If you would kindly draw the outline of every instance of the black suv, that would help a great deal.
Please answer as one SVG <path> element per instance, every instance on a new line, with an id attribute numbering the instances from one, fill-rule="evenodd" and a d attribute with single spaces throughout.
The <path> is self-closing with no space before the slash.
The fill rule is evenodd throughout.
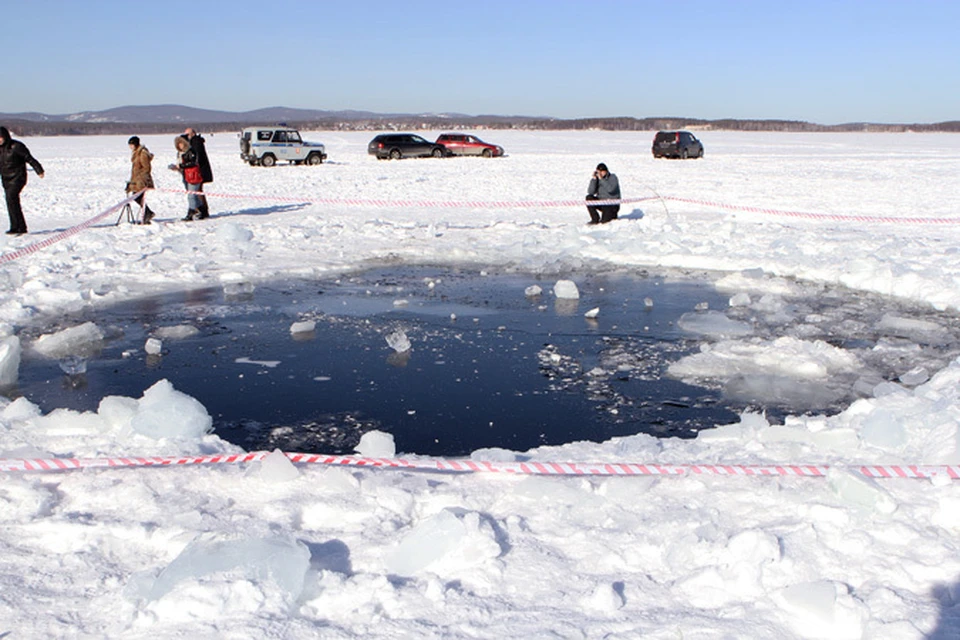
<path id="1" fill-rule="evenodd" d="M 660 131 L 655 136 L 652 146 L 652 153 L 654 158 L 671 157 L 684 159 L 689 158 L 702 158 L 704 151 L 702 143 L 697 138 L 687 131 Z"/>
<path id="2" fill-rule="evenodd" d="M 379 159 L 400 159 L 406 157 L 433 157 L 440 158 L 449 155 L 448 151 L 443 145 L 431 142 L 417 135 L 411 134 L 382 134 L 375 137 L 368 145 L 368 153 L 375 156 Z"/>

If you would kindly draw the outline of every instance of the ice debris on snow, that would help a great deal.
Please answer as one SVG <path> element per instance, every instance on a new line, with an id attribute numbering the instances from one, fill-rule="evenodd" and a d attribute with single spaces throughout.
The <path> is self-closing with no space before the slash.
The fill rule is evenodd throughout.
<path id="1" fill-rule="evenodd" d="M 570 280 L 558 280 L 555 284 L 553 288 L 554 295 L 558 298 L 563 299 L 579 299 L 580 295 L 576 283 Z"/>
<path id="2" fill-rule="evenodd" d="M 304 543 L 286 536 L 272 535 L 261 537 L 228 537 L 224 534 L 204 533 L 188 544 L 179 555 L 162 570 L 144 594 L 149 601 L 158 601 L 182 584 L 192 582 L 196 585 L 202 585 L 210 581 L 201 579 L 220 574 L 239 574 L 254 583 L 273 583 L 284 596 L 284 600 L 292 606 L 301 594 L 310 562 L 310 552 Z M 179 597 L 176 602 L 183 603 Z"/>
<path id="3" fill-rule="evenodd" d="M 21 358 L 22 350 L 19 338 L 15 336 L 8 336 L 0 340 L 0 386 L 9 386 L 17 383 L 19 375 L 19 367 Z"/>
<path id="4" fill-rule="evenodd" d="M 364 433 L 354 451 L 363 457 L 376 458 L 393 458 L 396 454 L 396 449 L 393 435 L 383 432 L 374 430 Z"/>
<path id="5" fill-rule="evenodd" d="M 291 481 L 296 479 L 300 476 L 300 472 L 285 454 L 278 449 L 265 456 L 261 462 L 259 468 L 259 477 L 265 482 L 269 484 L 277 484 Z"/>
<path id="6" fill-rule="evenodd" d="M 498 557 L 502 552 L 495 530 L 487 518 L 476 512 L 447 508 L 418 523 L 384 559 L 388 572 L 400 576 L 413 576 L 427 572 L 433 573 L 445 578 L 455 576 L 461 572 L 480 566 Z"/>
<path id="7" fill-rule="evenodd" d="M 194 398 L 176 390 L 168 380 L 162 379 L 145 391 L 137 406 L 137 411 L 131 420 L 131 428 L 136 432 L 154 439 L 198 439 L 211 431 L 213 422 L 211 417 L 203 405 Z"/>

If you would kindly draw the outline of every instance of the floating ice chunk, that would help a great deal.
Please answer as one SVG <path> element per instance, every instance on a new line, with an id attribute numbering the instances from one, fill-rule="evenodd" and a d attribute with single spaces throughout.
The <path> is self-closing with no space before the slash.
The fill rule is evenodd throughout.
<path id="1" fill-rule="evenodd" d="M 687 332 L 711 336 L 745 336 L 753 333 L 753 328 L 747 323 L 734 320 L 727 317 L 724 313 L 717 311 L 707 311 L 700 313 L 693 312 L 683 314 L 677 322 L 677 326 Z"/>
<path id="2" fill-rule="evenodd" d="M 643 301 L 645 308 L 649 309 L 653 307 L 654 303 L 653 299 L 649 297 L 645 297 Z"/>
<path id="3" fill-rule="evenodd" d="M 502 552 L 491 523 L 476 512 L 458 513 L 451 509 L 445 509 L 421 522 L 413 528 L 393 551 L 385 554 L 386 572 L 402 576 L 411 576 L 427 571 L 435 573 L 442 577 L 479 566 L 499 556 Z"/>
<path id="4" fill-rule="evenodd" d="M 393 458 L 396 454 L 396 450 L 394 438 L 391 434 L 375 430 L 364 433 L 361 437 L 359 444 L 355 447 L 354 451 L 364 457 L 377 458 Z"/>
<path id="5" fill-rule="evenodd" d="M 411 349 L 411 342 L 403 330 L 398 330 L 389 334 L 385 338 L 388 346 L 398 353 L 402 353 Z"/>
<path id="6" fill-rule="evenodd" d="M 78 375 L 86 373 L 87 369 L 87 360 L 81 356 L 69 355 L 60 359 L 59 364 L 60 369 L 65 373 L 69 375 Z"/>
<path id="7" fill-rule="evenodd" d="M 538 296 L 542 294 L 542 288 L 537 285 L 530 285 L 525 290 L 525 296 L 530 297 L 534 297 Z"/>
<path id="8" fill-rule="evenodd" d="M 731 297 L 728 304 L 732 307 L 738 307 L 749 306 L 751 303 L 751 298 L 749 294 L 745 292 L 740 292 Z"/>
<path id="9" fill-rule="evenodd" d="M 840 499 L 852 506 L 871 511 L 887 514 L 893 513 L 898 507 L 896 500 L 882 487 L 872 479 L 863 475 L 832 466 L 827 475 L 829 486 Z"/>
<path id="10" fill-rule="evenodd" d="M 70 355 L 87 355 L 99 348 L 104 336 L 102 332 L 94 322 L 88 322 L 81 325 L 65 329 L 56 333 L 43 335 L 33 343 L 33 349 L 42 355 L 52 358 L 60 358 Z"/>
<path id="11" fill-rule="evenodd" d="M 156 439 L 166 438 L 175 439 L 200 439 L 212 429 L 212 418 L 201 403 L 192 397 L 174 389 L 173 385 L 164 378 L 156 383 L 144 392 L 143 397 L 139 400 L 137 412 L 131 421 L 131 426 L 135 432 Z"/>
<path id="12" fill-rule="evenodd" d="M 404 306 L 408 306 L 409 304 L 409 300 L 405 299 L 398 299 L 393 301 L 393 306 L 398 307 Z"/>
<path id="13" fill-rule="evenodd" d="M 283 536 L 271 536 L 259 538 L 243 537 L 227 538 L 219 534 L 208 533 L 202 535 L 187 545 L 181 553 L 160 572 L 146 594 L 147 599 L 153 601 L 159 600 L 183 582 L 223 573 L 238 574 L 255 583 L 271 582 L 277 586 L 285 596 L 284 600 L 292 606 L 300 596 L 310 561 L 310 552 L 302 542 Z"/>
<path id="14" fill-rule="evenodd" d="M 700 302 L 695 305 L 694 309 L 697 311 L 705 311 L 709 309 L 709 303 L 707 302 Z"/>
<path id="15" fill-rule="evenodd" d="M 169 339 L 175 340 L 188 338 L 199 334 L 201 332 L 194 326 L 186 324 L 187 325 L 178 325 L 158 328 L 152 332 L 154 336 L 162 340 Z"/>
<path id="16" fill-rule="evenodd" d="M 146 340 L 144 348 L 147 354 L 153 355 L 157 355 L 161 354 L 163 344 L 161 340 L 155 337 L 151 337 Z"/>
<path id="17" fill-rule="evenodd" d="M 300 476 L 300 473 L 287 456 L 278 449 L 265 456 L 260 465 L 259 476 L 265 483 L 277 484 L 294 480 Z"/>
<path id="18" fill-rule="evenodd" d="M 560 280 L 555 283 L 553 290 L 554 294 L 557 298 L 564 299 L 579 299 L 580 295 L 576 283 L 570 280 Z"/>
<path id="19" fill-rule="evenodd" d="M 909 339 L 917 342 L 935 345 L 947 344 L 951 338 L 948 330 L 935 322 L 917 319 L 900 317 L 892 314 L 885 314 L 877 325 L 878 330 L 886 334 Z"/>
<path id="20" fill-rule="evenodd" d="M 19 338 L 15 336 L 8 336 L 0 340 L 0 386 L 9 386 L 17 384 L 22 350 Z"/>
<path id="21" fill-rule="evenodd" d="M 315 331 L 316 326 L 316 322 L 312 320 L 302 321 L 293 323 L 290 328 L 290 334 L 309 333 Z"/>
<path id="22" fill-rule="evenodd" d="M 922 384 L 926 382 L 931 378 L 926 368 L 918 366 L 903 374 L 899 378 L 900 382 L 907 386 L 914 387 Z"/>
<path id="23" fill-rule="evenodd" d="M 589 319 L 593 319 L 597 317 L 598 317 L 600 311 L 599 306 L 595 308 L 591 309 L 584 314 L 585 317 Z"/>
<path id="24" fill-rule="evenodd" d="M 281 364 L 281 361 L 254 360 L 247 357 L 241 357 L 234 360 L 235 363 L 244 364 L 251 364 L 261 366 L 268 368 L 275 368 Z"/>

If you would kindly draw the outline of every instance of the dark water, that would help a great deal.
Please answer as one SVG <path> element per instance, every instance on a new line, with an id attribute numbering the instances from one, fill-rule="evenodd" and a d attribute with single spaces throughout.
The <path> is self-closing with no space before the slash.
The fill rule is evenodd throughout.
<path id="1" fill-rule="evenodd" d="M 85 359 L 84 374 L 66 375 L 58 362 L 25 351 L 16 391 L 47 411 L 59 407 L 93 411 L 106 395 L 137 396 L 163 377 L 204 404 L 214 419 L 215 433 L 250 450 L 278 447 L 288 451 L 349 453 L 366 430 L 377 429 L 394 434 L 398 452 L 452 456 L 491 446 L 516 450 L 580 440 L 601 441 L 623 434 L 692 437 L 700 429 L 735 421 L 744 407 L 795 412 L 789 401 L 768 406 L 724 392 L 723 386 L 692 386 L 663 375 L 668 364 L 698 349 L 704 338 L 685 334 L 675 326 L 680 316 L 697 308 L 728 309 L 729 294 L 716 291 L 708 277 L 642 274 L 575 275 L 581 295 L 580 301 L 557 300 L 550 292 L 557 279 L 515 274 L 481 275 L 478 271 L 392 267 L 325 282 L 288 281 L 269 285 L 207 289 L 152 297 L 58 321 L 57 325 L 24 331 L 24 339 L 93 320 L 108 336 Z M 196 336 L 163 340 L 163 354 L 151 357 L 143 351 L 146 339 L 161 329 L 184 325 L 196 327 Z M 393 350 L 385 338 L 401 330 L 413 346 L 404 354 Z M 291 324 L 308 319 L 317 323 L 312 334 L 290 334 Z M 863 350 L 876 343 L 859 336 L 836 336 L 834 342 L 863 340 Z M 843 321 L 819 310 L 832 331 Z M 540 285 L 543 295 L 525 296 L 526 287 Z M 592 321 L 583 315 L 597 306 L 601 314 Z M 860 300 L 851 313 L 866 313 Z M 835 305 L 851 304 L 837 295 Z"/>

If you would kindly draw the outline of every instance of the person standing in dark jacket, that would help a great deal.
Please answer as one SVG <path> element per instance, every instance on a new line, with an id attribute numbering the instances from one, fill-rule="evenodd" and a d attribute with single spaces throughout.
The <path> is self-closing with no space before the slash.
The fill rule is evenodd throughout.
<path id="1" fill-rule="evenodd" d="M 187 128 L 184 133 L 189 141 L 191 148 L 196 156 L 196 161 L 199 167 L 203 181 L 200 186 L 199 193 L 199 212 L 195 219 L 205 219 L 209 217 L 209 211 L 206 197 L 202 193 L 204 184 L 213 182 L 213 175 L 211 166 L 205 148 L 205 141 L 203 137 L 197 133 L 194 128 Z"/>
<path id="2" fill-rule="evenodd" d="M 607 166 L 603 163 L 599 163 L 588 186 L 587 201 L 608 200 L 621 200 L 621 195 L 619 183 L 617 176 L 609 172 Z M 620 208 L 620 204 L 592 205 L 588 204 L 587 207 L 591 220 L 588 224 L 604 224 L 613 220 L 617 219 Z"/>
<path id="3" fill-rule="evenodd" d="M 18 235 L 27 233 L 27 228 L 20 204 L 20 193 L 26 185 L 27 179 L 26 164 L 30 165 L 40 178 L 44 178 L 44 170 L 40 163 L 33 157 L 28 149 L 22 142 L 12 139 L 7 128 L 0 126 L 0 175 L 5 193 L 7 208 L 10 220 L 10 229 L 5 233 Z"/>

